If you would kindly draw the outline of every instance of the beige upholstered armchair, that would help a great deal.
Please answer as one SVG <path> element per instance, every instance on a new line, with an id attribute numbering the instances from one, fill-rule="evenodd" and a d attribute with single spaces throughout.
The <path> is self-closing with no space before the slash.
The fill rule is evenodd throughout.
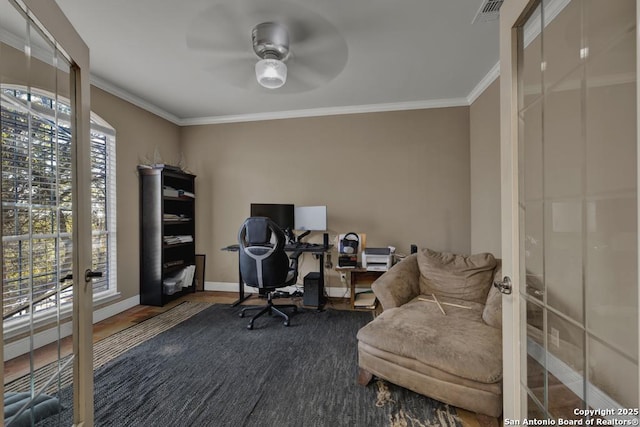
<path id="1" fill-rule="evenodd" d="M 492 285 L 495 274 L 499 277 L 500 263 L 489 253 L 467 256 L 437 252 L 425 249 L 400 262 L 377 280 L 372 287 L 383 308 L 383 312 L 358 332 L 359 382 L 365 386 L 375 376 L 446 403 L 475 412 L 497 417 L 502 411 L 501 294 Z"/>

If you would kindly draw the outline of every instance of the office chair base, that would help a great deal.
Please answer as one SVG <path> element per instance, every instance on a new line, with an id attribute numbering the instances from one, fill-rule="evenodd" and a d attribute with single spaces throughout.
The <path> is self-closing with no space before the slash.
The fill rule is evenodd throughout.
<path id="1" fill-rule="evenodd" d="M 268 313 L 270 315 L 275 314 L 285 319 L 283 323 L 285 327 L 290 325 L 290 316 L 279 309 L 286 308 L 292 308 L 294 313 L 296 313 L 298 308 L 297 305 L 292 304 L 280 305 L 275 305 L 273 304 L 269 293 L 268 303 L 266 306 L 248 307 L 243 308 L 239 314 L 239 317 L 243 318 L 246 311 L 253 310 L 261 310 L 252 317 L 248 325 L 247 324 L 247 329 L 252 330 L 254 322 L 257 318 L 263 315 Z"/>

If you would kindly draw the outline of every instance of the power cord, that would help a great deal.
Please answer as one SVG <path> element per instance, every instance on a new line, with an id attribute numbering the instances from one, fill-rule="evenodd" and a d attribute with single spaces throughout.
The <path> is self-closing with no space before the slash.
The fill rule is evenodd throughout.
<path id="1" fill-rule="evenodd" d="M 325 259 L 325 263 L 324 267 L 327 269 L 331 269 L 333 266 L 332 260 L 331 257 L 331 253 L 327 253 Z"/>
<path id="2" fill-rule="evenodd" d="M 303 297 L 303 291 L 299 285 L 297 284 L 293 285 L 295 286 L 296 290 L 289 295 L 293 298 L 298 297 Z"/>
<path id="3" fill-rule="evenodd" d="M 347 283 L 346 273 L 342 272 L 339 272 L 340 276 L 341 282 L 345 289 L 345 291 L 342 297 L 342 298 L 346 298 L 348 293 L 350 292 L 350 288 L 348 282 Z"/>

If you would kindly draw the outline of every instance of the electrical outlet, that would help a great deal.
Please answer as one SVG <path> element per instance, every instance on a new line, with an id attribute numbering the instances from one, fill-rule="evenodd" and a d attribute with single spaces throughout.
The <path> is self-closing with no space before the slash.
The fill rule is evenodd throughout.
<path id="1" fill-rule="evenodd" d="M 555 328 L 551 327 L 551 343 L 557 348 L 559 348 L 560 345 L 559 332 L 560 331 Z"/>
<path id="2" fill-rule="evenodd" d="M 346 273 L 340 273 L 340 277 L 342 285 L 346 287 L 348 287 L 348 285 Z"/>

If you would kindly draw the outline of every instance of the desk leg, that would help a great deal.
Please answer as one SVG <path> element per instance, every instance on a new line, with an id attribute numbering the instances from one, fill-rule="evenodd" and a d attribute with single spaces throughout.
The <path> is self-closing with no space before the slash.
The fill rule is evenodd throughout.
<path id="1" fill-rule="evenodd" d="M 325 302 L 324 299 L 324 252 L 321 252 L 318 257 L 319 261 L 319 305 L 318 309 L 322 309 L 323 306 Z"/>
<path id="2" fill-rule="evenodd" d="M 353 272 L 348 272 L 348 278 L 350 290 L 350 297 L 351 309 L 355 309 L 355 285 L 357 281 L 357 275 Z"/>
<path id="3" fill-rule="evenodd" d="M 238 268 L 239 286 L 238 290 L 239 294 L 239 299 L 235 301 L 232 305 L 234 307 L 240 304 L 251 296 L 251 294 L 249 294 L 245 296 L 244 289 L 244 285 L 241 272 L 240 263 L 240 252 L 238 255 Z"/>

